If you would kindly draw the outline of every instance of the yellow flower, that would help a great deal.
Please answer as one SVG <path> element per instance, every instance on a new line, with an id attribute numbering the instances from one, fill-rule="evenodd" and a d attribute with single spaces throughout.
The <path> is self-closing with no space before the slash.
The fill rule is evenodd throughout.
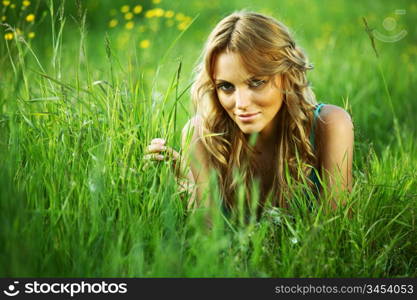
<path id="1" fill-rule="evenodd" d="M 6 19 L 6 16 L 2 16 L 1 19 L 2 21 L 6 21 L 7 17 Z"/>
<path id="2" fill-rule="evenodd" d="M 150 45 L 150 41 L 148 40 L 142 40 L 139 45 L 141 49 L 142 48 L 148 48 Z"/>
<path id="3" fill-rule="evenodd" d="M 129 12 L 125 14 L 124 17 L 126 20 L 131 20 L 133 17 L 133 13 Z"/>
<path id="4" fill-rule="evenodd" d="M 140 5 L 136 5 L 133 10 L 134 13 L 137 14 L 141 13 L 143 9 L 144 8 Z"/>
<path id="5" fill-rule="evenodd" d="M 9 0 L 5 0 L 1 2 L 4 4 L 2 5 L 6 6 L 10 5 L 10 1 Z"/>
<path id="6" fill-rule="evenodd" d="M 158 4 L 162 1 L 160 0 L 153 0 L 151 1 L 155 4 Z"/>
<path id="7" fill-rule="evenodd" d="M 176 16 L 176 20 L 181 21 L 183 21 L 185 19 L 185 15 L 182 13 L 178 13 Z"/>
<path id="8" fill-rule="evenodd" d="M 26 21 L 29 22 L 33 22 L 35 19 L 35 15 L 34 14 L 30 14 L 26 16 Z"/>
<path id="9" fill-rule="evenodd" d="M 180 22 L 182 23 L 178 24 L 177 28 L 182 31 L 185 30 L 188 25 L 188 23 L 184 22 Z"/>
<path id="10" fill-rule="evenodd" d="M 108 26 L 111 28 L 113 28 L 117 26 L 118 22 L 118 20 L 116 19 L 111 19 L 109 22 Z"/>
<path id="11" fill-rule="evenodd" d="M 161 8 L 155 8 L 155 16 L 160 17 L 162 17 L 164 14 L 164 10 Z"/>
<path id="12" fill-rule="evenodd" d="M 174 11 L 170 10 L 169 10 L 165 12 L 165 17 L 168 18 L 172 18 L 174 15 L 175 14 Z"/>
<path id="13" fill-rule="evenodd" d="M 26 0 L 23 1 L 23 6 L 27 7 L 28 6 L 31 4 L 30 1 Z"/>
<path id="14" fill-rule="evenodd" d="M 155 12 L 152 8 L 151 10 L 146 11 L 145 16 L 147 18 L 151 18 L 155 16 Z"/>
<path id="15" fill-rule="evenodd" d="M 13 33 L 6 33 L 4 36 L 5 39 L 8 40 L 12 40 L 14 36 Z"/>
<path id="16" fill-rule="evenodd" d="M 130 9 L 129 5 L 123 5 L 121 8 L 121 12 L 123 13 L 127 13 Z"/>
<path id="17" fill-rule="evenodd" d="M 28 37 L 31 39 L 35 37 L 35 33 L 33 32 L 29 32 Z"/>
<path id="18" fill-rule="evenodd" d="M 125 27 L 128 31 L 129 30 L 133 29 L 134 25 L 134 22 L 130 21 L 131 22 L 127 22 L 125 25 Z"/>

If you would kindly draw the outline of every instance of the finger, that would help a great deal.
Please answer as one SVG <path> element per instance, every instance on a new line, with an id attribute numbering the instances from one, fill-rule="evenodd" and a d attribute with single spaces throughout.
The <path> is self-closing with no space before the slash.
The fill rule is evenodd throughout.
<path id="1" fill-rule="evenodd" d="M 172 148 L 158 144 L 152 144 L 147 147 L 145 152 L 148 153 L 152 153 L 165 152 L 169 158 L 172 158 L 173 160 L 177 160 L 180 158 L 180 154 Z"/>
<path id="2" fill-rule="evenodd" d="M 153 154 L 144 155 L 143 159 L 146 160 L 157 161 L 161 161 L 165 159 L 164 155 L 158 154 L 153 153 Z"/>
<path id="3" fill-rule="evenodd" d="M 180 154 L 176 151 L 173 149 L 169 147 L 166 147 L 164 151 L 167 155 L 168 157 L 173 159 L 174 160 L 178 160 L 180 158 Z"/>
<path id="4" fill-rule="evenodd" d="M 145 152 L 149 153 L 162 152 L 166 150 L 167 148 L 168 147 L 161 145 L 163 144 L 152 144 L 148 146 L 147 147 L 145 151 Z"/>
<path id="5" fill-rule="evenodd" d="M 151 143 L 152 144 L 160 144 L 164 145 L 166 143 L 165 139 L 160 138 L 156 138 L 152 140 Z"/>

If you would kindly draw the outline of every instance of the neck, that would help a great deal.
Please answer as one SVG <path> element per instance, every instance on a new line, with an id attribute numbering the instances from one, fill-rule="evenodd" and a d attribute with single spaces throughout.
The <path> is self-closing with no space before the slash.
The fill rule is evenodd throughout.
<path id="1" fill-rule="evenodd" d="M 262 131 L 258 133 L 253 133 L 246 136 L 249 142 L 254 148 L 256 152 L 259 152 L 259 154 L 264 154 L 273 151 L 275 145 L 277 145 L 279 137 L 278 122 L 278 114 Z"/>

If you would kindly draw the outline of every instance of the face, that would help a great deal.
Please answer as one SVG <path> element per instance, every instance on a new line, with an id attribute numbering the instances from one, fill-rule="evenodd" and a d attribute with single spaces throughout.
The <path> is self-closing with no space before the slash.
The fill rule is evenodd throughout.
<path id="1" fill-rule="evenodd" d="M 258 133 L 262 136 L 267 137 L 275 134 L 277 127 L 277 120 L 278 113 L 282 105 L 281 78 L 278 74 L 274 77 L 260 76 L 248 73 L 242 63 L 239 55 L 232 52 L 221 52 L 216 59 L 214 67 L 214 77 L 218 98 L 222 106 L 228 114 L 245 134 Z"/>

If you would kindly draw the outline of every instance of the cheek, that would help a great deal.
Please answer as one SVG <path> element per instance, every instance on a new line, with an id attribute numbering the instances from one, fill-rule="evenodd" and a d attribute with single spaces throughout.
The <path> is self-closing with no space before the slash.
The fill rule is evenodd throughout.
<path id="1" fill-rule="evenodd" d="M 277 111 L 280 107 L 280 99 L 272 98 L 273 99 L 269 99 L 269 101 L 265 102 L 264 105 L 264 109 L 272 112 L 273 111 Z"/>
<path id="2" fill-rule="evenodd" d="M 282 96 L 280 93 L 274 92 L 273 93 L 269 93 L 269 94 L 264 96 L 262 100 L 258 102 L 260 107 L 264 108 L 263 109 L 272 113 L 275 113 L 280 110 L 283 101 L 282 100 Z"/>
<path id="3" fill-rule="evenodd" d="M 232 99 L 226 96 L 222 95 L 220 96 L 218 96 L 219 102 L 222 107 L 227 111 L 229 111 L 233 109 L 234 107 L 234 103 Z"/>

